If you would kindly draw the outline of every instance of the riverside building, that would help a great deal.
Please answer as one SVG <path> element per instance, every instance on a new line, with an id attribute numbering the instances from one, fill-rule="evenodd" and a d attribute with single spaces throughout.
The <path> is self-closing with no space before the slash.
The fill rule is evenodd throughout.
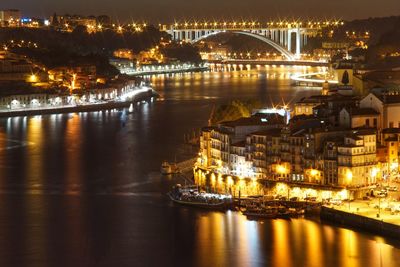
<path id="1" fill-rule="evenodd" d="M 365 194 L 369 188 L 380 181 L 385 181 L 398 174 L 399 129 L 400 124 L 393 123 L 400 121 L 400 113 L 396 111 L 400 104 L 397 98 L 389 98 L 381 96 L 371 95 L 361 98 L 350 96 L 330 95 L 322 97 L 314 97 L 310 99 L 302 99 L 299 104 L 295 104 L 294 117 L 287 123 L 281 122 L 274 124 L 270 121 L 263 123 L 262 117 L 253 116 L 235 121 L 222 123 L 215 127 L 207 127 L 202 130 L 198 163 L 198 167 L 220 174 L 262 180 L 282 181 L 290 183 L 328 187 L 345 188 L 351 190 L 356 190 Z"/>

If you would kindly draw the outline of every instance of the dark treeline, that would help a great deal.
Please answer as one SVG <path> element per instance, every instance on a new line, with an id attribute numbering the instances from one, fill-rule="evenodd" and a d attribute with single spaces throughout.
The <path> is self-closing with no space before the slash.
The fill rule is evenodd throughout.
<path id="1" fill-rule="evenodd" d="M 168 40 L 169 36 L 165 33 L 152 26 L 148 26 L 140 32 L 125 31 L 121 33 L 108 29 L 94 33 L 88 33 L 85 26 L 78 26 L 71 32 L 64 32 L 53 29 L 9 28 L 0 28 L 0 44 L 9 44 L 12 51 L 25 55 L 49 67 L 55 67 L 60 65 L 71 64 L 78 62 L 88 62 L 96 65 L 100 74 L 114 74 L 116 70 L 108 64 L 108 59 L 112 54 L 114 50 L 123 48 L 130 49 L 135 53 L 152 48 L 159 44 L 161 40 Z M 167 56 L 183 62 L 192 61 L 196 62 L 200 60 L 199 54 L 196 48 L 190 45 L 172 44 L 162 48 L 162 52 Z M 11 45 L 10 40 L 14 40 L 14 44 L 19 43 L 23 40 L 25 45 L 21 48 L 16 45 Z M 26 45 L 29 42 L 37 44 L 37 48 Z"/>
<path id="2" fill-rule="evenodd" d="M 166 34 L 151 26 L 144 29 L 143 32 L 129 32 L 119 33 L 112 30 L 106 30 L 99 32 L 88 34 L 85 26 L 77 26 L 73 32 L 63 32 L 52 29 L 11 28 L 0 28 L 0 43 L 5 43 L 11 40 L 23 40 L 37 43 L 39 47 L 55 50 L 60 49 L 82 55 L 89 54 L 112 53 L 115 49 L 124 48 L 132 49 L 135 52 L 145 50 L 158 44 L 162 38 L 167 38 Z"/>
<path id="3" fill-rule="evenodd" d="M 398 61 L 398 58 L 392 58 L 386 57 L 392 53 L 400 52 L 400 16 L 390 16 L 392 17 L 371 18 L 351 21 L 347 23 L 335 33 L 334 38 L 341 39 L 345 38 L 346 31 L 351 32 L 353 31 L 358 32 L 369 32 L 370 38 L 368 45 L 368 49 L 364 51 L 367 63 L 374 64 L 384 61 Z M 360 51 L 353 51 L 356 53 L 363 53 Z"/>

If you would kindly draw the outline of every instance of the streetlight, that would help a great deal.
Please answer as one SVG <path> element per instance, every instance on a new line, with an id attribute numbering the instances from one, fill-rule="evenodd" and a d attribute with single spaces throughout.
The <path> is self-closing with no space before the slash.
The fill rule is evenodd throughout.
<path id="1" fill-rule="evenodd" d="M 380 218 L 380 208 L 381 198 L 382 197 L 378 196 L 378 211 L 377 218 Z"/>

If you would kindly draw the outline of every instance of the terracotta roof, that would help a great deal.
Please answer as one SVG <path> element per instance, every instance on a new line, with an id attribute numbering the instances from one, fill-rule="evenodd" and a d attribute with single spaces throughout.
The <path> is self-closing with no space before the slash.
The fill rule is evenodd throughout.
<path id="1" fill-rule="evenodd" d="M 242 118 L 232 121 L 222 122 L 221 124 L 222 126 L 231 127 L 259 125 L 264 125 L 283 124 L 284 122 L 284 117 L 277 114 L 266 114 L 269 116 L 254 116 L 246 118 Z"/>
<path id="2" fill-rule="evenodd" d="M 274 129 L 269 129 L 255 132 L 250 135 L 254 135 L 263 136 L 268 136 L 277 137 L 281 135 L 281 132 L 282 128 L 272 128 Z"/>
<path id="3" fill-rule="evenodd" d="M 357 116 L 374 115 L 379 115 L 379 112 L 372 108 L 350 108 L 350 111 L 349 108 L 344 108 L 353 116 Z"/>
<path id="4" fill-rule="evenodd" d="M 384 140 L 390 142 L 394 142 L 398 141 L 398 138 L 397 137 L 389 137 Z"/>
<path id="5" fill-rule="evenodd" d="M 383 134 L 400 133 L 400 128 L 386 128 L 382 130 L 382 132 Z"/>
<path id="6" fill-rule="evenodd" d="M 231 146 L 240 147 L 245 147 L 246 143 L 243 139 L 242 141 L 238 141 L 238 142 L 232 144 Z"/>

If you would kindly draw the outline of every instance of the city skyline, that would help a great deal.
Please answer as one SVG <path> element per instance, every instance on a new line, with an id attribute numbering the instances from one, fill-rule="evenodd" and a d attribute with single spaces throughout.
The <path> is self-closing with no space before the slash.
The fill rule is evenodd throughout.
<path id="1" fill-rule="evenodd" d="M 285 0 L 277 2 L 272 0 L 262 1 L 258 0 L 242 1 L 236 0 L 230 1 L 229 6 L 225 3 L 221 1 L 217 2 L 208 0 L 194 2 L 181 0 L 175 0 L 159 1 L 155 3 L 150 1 L 141 1 L 131 2 L 127 0 L 118 0 L 110 2 L 103 0 L 86 0 L 84 5 L 79 1 L 75 0 L 54 2 L 49 0 L 40 0 L 33 2 L 22 0 L 4 0 L 0 7 L 3 9 L 20 9 L 23 16 L 47 17 L 51 15 L 55 12 L 61 14 L 101 15 L 106 14 L 122 22 L 128 21 L 132 19 L 139 19 L 148 21 L 152 23 L 165 23 L 170 22 L 175 19 L 213 19 L 217 20 L 226 19 L 254 19 L 301 18 L 311 17 L 312 18 L 329 18 L 334 17 L 349 20 L 361 18 L 376 17 L 400 14 L 400 7 L 396 0 L 384 0 L 385 4 L 380 2 L 355 0 L 345 1 L 326 1 L 306 0 L 301 2 L 290 0 Z"/>

